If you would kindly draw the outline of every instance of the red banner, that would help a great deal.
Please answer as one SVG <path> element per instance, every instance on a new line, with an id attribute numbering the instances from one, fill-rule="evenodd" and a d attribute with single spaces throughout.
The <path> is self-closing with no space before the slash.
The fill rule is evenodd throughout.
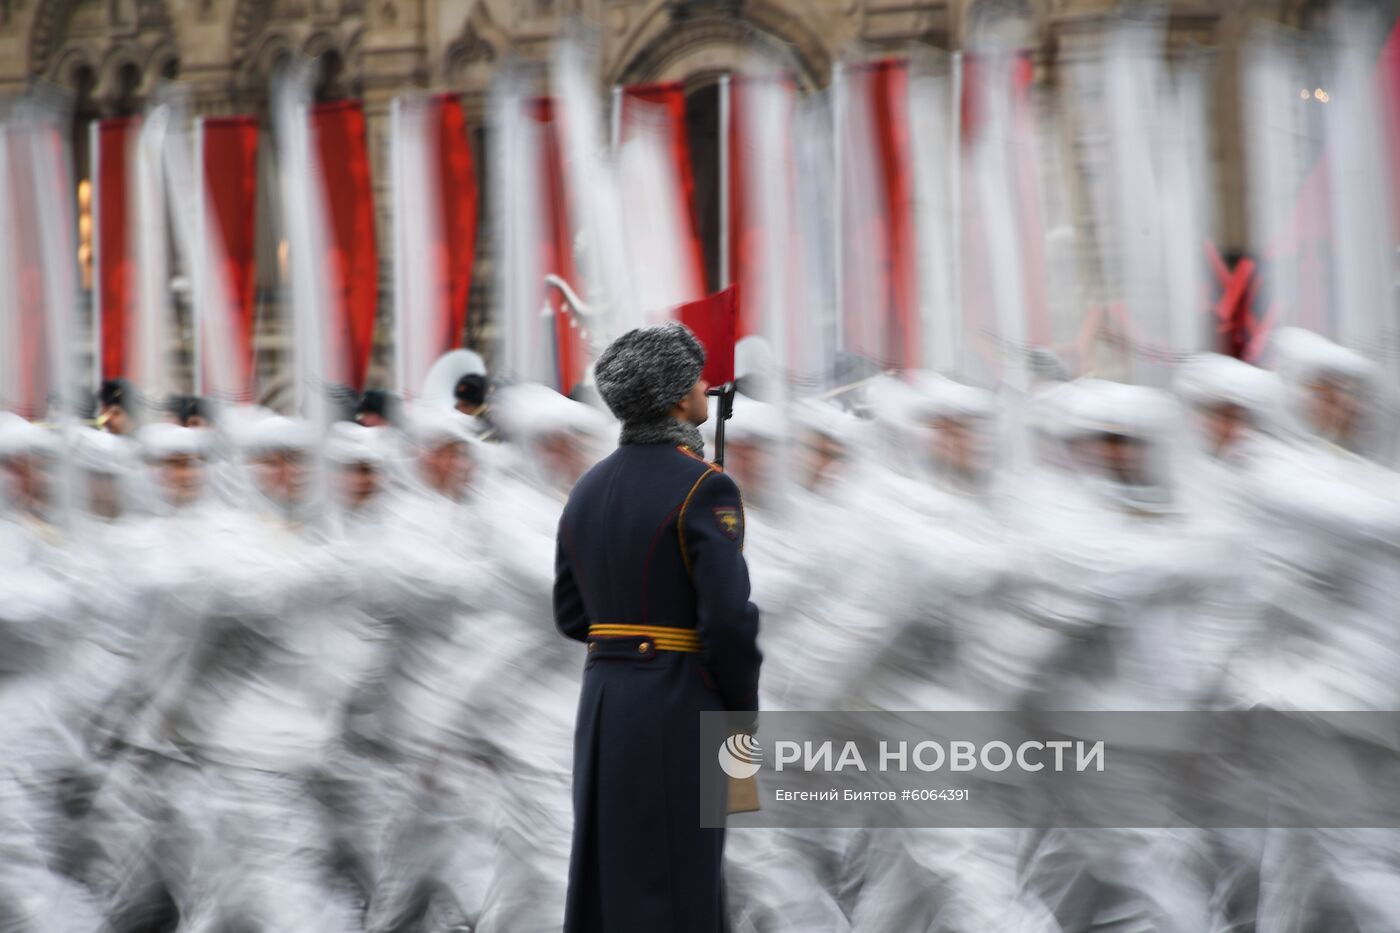
<path id="1" fill-rule="evenodd" d="M 913 203 L 912 157 L 909 126 L 907 62 L 884 60 L 867 65 L 871 79 L 869 86 L 877 149 L 883 182 L 886 233 L 881 239 L 887 250 L 883 264 L 886 271 L 886 303 L 883 308 L 861 309 L 873 313 L 883 313 L 887 322 L 884 332 L 886 341 L 882 354 L 884 365 L 899 368 L 916 368 L 919 364 L 919 317 L 917 283 L 917 248 Z"/>
<path id="2" fill-rule="evenodd" d="M 626 142 L 637 117 L 637 102 L 662 110 L 665 114 L 666 132 L 680 195 L 679 216 L 685 219 L 687 235 L 686 249 L 693 265 L 694 279 L 703 290 L 705 279 L 703 253 L 695 211 L 694 174 L 686 131 L 686 109 L 684 87 L 680 82 L 628 86 L 623 89 L 620 116 L 620 142 Z"/>
<path id="3" fill-rule="evenodd" d="M 139 118 L 122 117 L 102 121 L 97 125 L 93 187 L 94 240 L 97 260 L 95 292 L 100 305 L 100 345 L 102 379 L 127 377 L 130 348 L 136 320 L 136 282 L 135 243 L 130 236 L 134 191 L 130 190 L 129 158 L 140 128 Z"/>
<path id="4" fill-rule="evenodd" d="M 255 323 L 255 211 L 257 176 L 258 124 L 254 117 L 203 118 L 199 133 L 201 150 L 199 157 L 207 201 L 208 223 L 217 224 L 223 247 L 224 279 L 228 289 L 230 332 L 236 342 L 234 357 L 239 368 L 232 375 L 237 381 L 240 400 L 252 399 L 255 379 L 253 342 Z"/>
<path id="5" fill-rule="evenodd" d="M 555 122 L 554 102 L 546 97 L 530 101 L 528 112 L 530 118 L 543 125 L 541 135 L 543 150 L 541 157 L 541 217 L 540 267 L 545 274 L 553 273 L 572 286 L 578 281 L 574 261 L 566 182 L 564 174 L 558 128 Z M 579 327 L 562 296 L 556 289 L 549 289 L 546 294 L 554 313 L 555 360 L 559 391 L 568 396 L 582 379 L 587 365 L 587 354 Z"/>
<path id="6" fill-rule="evenodd" d="M 735 334 L 738 315 L 737 288 L 731 285 L 721 291 L 694 302 L 682 305 L 677 309 L 676 318 L 692 331 L 705 349 L 706 357 L 701 378 L 712 386 L 718 386 L 734 380 Z"/>
<path id="7" fill-rule="evenodd" d="M 312 112 L 321 173 L 324 180 L 331 235 L 330 256 L 332 281 L 338 289 L 338 305 L 343 326 L 331 337 L 343 353 L 341 367 L 348 386 L 357 392 L 364 390 L 370 358 L 378 303 L 378 266 L 374 219 L 374 208 L 364 115 L 360 101 L 346 101 L 317 104 Z"/>
<path id="8" fill-rule="evenodd" d="M 440 95 L 439 154 L 441 169 L 439 190 L 442 208 L 442 228 L 445 241 L 448 306 L 443 317 L 444 331 L 439 352 L 444 353 L 463 344 L 475 254 L 478 216 L 478 189 L 463 109 L 459 98 L 454 95 Z"/>

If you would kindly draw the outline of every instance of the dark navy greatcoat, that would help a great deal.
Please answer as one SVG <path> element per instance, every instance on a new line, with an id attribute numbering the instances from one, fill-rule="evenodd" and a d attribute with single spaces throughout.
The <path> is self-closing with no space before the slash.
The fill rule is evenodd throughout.
<path id="1" fill-rule="evenodd" d="M 589 642 L 575 732 L 574 831 L 565 923 L 565 933 L 717 933 L 725 928 L 721 882 L 722 829 L 700 829 L 699 712 L 756 710 L 760 655 L 756 645 L 758 610 L 749 600 L 750 585 L 743 555 L 743 514 L 739 491 L 732 478 L 680 446 L 648 444 L 622 446 L 579 479 L 563 512 L 558 533 L 554 610 L 557 627 L 568 637 Z M 659 650 L 645 637 L 588 638 L 590 624 L 667 626 L 698 631 L 703 647 L 701 654 Z"/>

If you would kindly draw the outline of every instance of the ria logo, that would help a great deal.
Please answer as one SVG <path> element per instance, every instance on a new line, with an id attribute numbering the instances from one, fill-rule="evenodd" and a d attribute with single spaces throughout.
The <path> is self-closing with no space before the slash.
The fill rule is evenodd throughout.
<path id="1" fill-rule="evenodd" d="M 737 733 L 728 737 L 719 747 L 718 758 L 722 770 L 730 777 L 737 779 L 745 779 L 754 776 L 759 770 L 763 760 L 763 751 L 761 745 L 750 735 L 743 733 Z"/>

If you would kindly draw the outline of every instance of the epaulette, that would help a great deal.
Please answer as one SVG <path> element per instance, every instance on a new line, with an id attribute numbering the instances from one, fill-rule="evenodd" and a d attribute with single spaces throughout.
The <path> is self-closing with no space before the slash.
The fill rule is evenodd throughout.
<path id="1" fill-rule="evenodd" d="M 703 457 L 684 445 L 676 445 L 675 449 L 690 458 L 707 464 L 714 472 L 724 472 L 722 467 L 710 461 L 705 460 Z"/>

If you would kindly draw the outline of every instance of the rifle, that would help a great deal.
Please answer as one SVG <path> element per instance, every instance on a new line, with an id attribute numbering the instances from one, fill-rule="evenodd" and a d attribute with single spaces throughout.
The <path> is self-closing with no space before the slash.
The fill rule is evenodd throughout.
<path id="1" fill-rule="evenodd" d="M 733 404 L 736 390 L 735 382 L 731 380 L 718 387 L 708 389 L 706 394 L 719 399 L 715 439 L 715 449 L 714 464 L 723 468 L 724 456 L 725 430 L 725 423 L 733 415 Z"/>
<path id="2" fill-rule="evenodd" d="M 725 423 L 732 417 L 736 386 L 732 379 L 720 386 L 708 389 L 706 394 L 719 399 L 715 439 L 715 454 L 713 462 L 719 467 L 723 467 L 724 457 Z M 742 779 L 730 777 L 728 781 L 728 799 L 727 812 L 732 814 L 757 811 L 760 807 L 756 777 L 751 777 Z"/>

